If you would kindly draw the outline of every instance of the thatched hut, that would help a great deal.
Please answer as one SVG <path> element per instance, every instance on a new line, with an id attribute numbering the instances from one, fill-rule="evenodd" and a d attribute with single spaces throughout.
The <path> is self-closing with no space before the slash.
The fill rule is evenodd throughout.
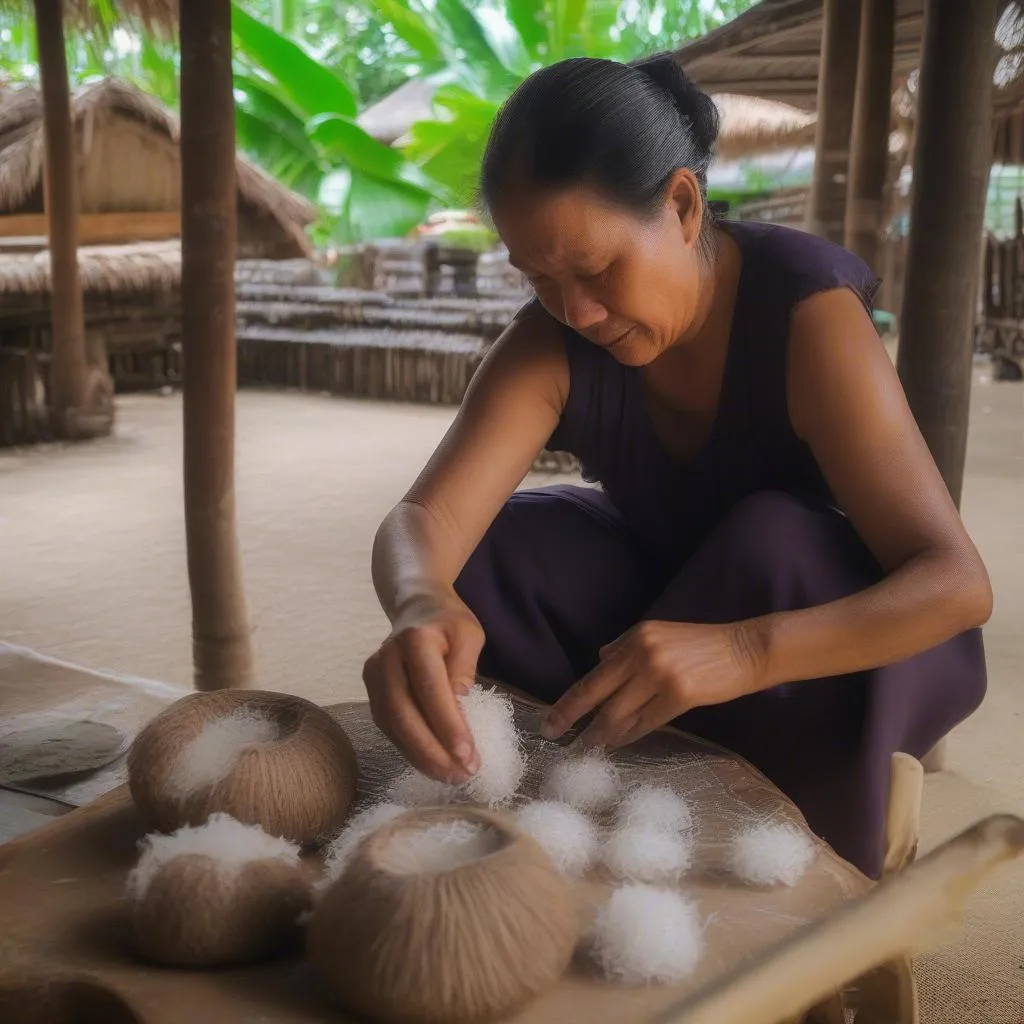
<path id="1" fill-rule="evenodd" d="M 108 79 L 78 91 L 72 105 L 78 162 L 80 245 L 176 238 L 180 235 L 180 171 L 178 123 L 173 114 L 151 97 L 125 82 Z M 39 91 L 24 88 L 0 93 L 0 245 L 10 237 L 45 236 L 46 223 L 43 208 L 43 105 Z M 238 245 L 240 258 L 283 259 L 311 255 L 311 247 L 303 229 L 315 219 L 316 209 L 244 159 L 236 160 L 238 196 Z"/>
<path id="2" fill-rule="evenodd" d="M 73 108 L 80 203 L 78 265 L 83 295 L 88 362 L 108 367 L 118 388 L 176 382 L 179 378 L 181 322 L 180 169 L 177 121 L 170 111 L 132 86 L 110 79 L 83 89 L 74 98 Z M 47 224 L 43 206 L 44 144 L 41 95 L 33 89 L 18 89 L 0 95 L 0 444 L 32 441 L 47 434 L 44 398 L 51 345 L 51 263 L 47 249 Z M 315 218 L 315 208 L 242 159 L 236 160 L 238 255 L 251 260 L 306 260 L 313 252 L 303 229 Z"/>

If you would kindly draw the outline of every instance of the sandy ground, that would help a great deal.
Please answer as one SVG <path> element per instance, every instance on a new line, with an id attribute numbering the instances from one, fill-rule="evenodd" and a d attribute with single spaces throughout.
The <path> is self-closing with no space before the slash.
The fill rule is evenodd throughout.
<path id="1" fill-rule="evenodd" d="M 451 410 L 250 391 L 238 396 L 238 490 L 239 524 L 260 684 L 329 703 L 361 694 L 360 665 L 384 635 L 385 621 L 376 604 L 367 567 L 375 525 L 404 490 L 450 423 Z M 0 454 L 0 638 L 85 665 L 190 685 L 189 601 L 185 568 L 180 459 L 180 397 L 133 396 L 120 399 L 116 437 L 88 446 Z M 1024 386 L 991 383 L 981 371 L 976 375 L 964 513 L 993 576 L 998 605 L 986 633 L 991 691 L 982 709 L 950 738 L 949 770 L 927 780 L 924 843 L 931 846 L 992 810 L 1024 812 L 1024 641 L 1019 630 L 1024 617 Z M 963 940 L 926 958 L 919 965 L 926 1022 L 1020 1024 L 1024 1019 L 1024 863 L 1005 870 L 976 897 Z"/>

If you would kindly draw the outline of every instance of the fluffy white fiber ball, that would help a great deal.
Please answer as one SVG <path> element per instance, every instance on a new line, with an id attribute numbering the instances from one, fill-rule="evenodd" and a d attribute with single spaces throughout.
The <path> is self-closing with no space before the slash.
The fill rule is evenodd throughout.
<path id="1" fill-rule="evenodd" d="M 408 807 L 389 802 L 373 805 L 353 816 L 343 830 L 328 847 L 324 874 L 314 888 L 319 895 L 340 876 L 352 854 L 363 839 L 407 811 Z"/>
<path id="2" fill-rule="evenodd" d="M 514 719 L 514 707 L 511 699 L 494 688 L 489 690 L 476 685 L 469 693 L 459 698 L 460 706 L 472 736 L 480 761 L 479 769 L 462 788 L 467 796 L 473 801 L 491 806 L 505 804 L 515 796 L 523 779 L 526 763 L 519 734 Z"/>
<path id="3" fill-rule="evenodd" d="M 207 721 L 196 737 L 182 747 L 165 783 L 169 795 L 183 800 L 194 792 L 211 787 L 226 777 L 232 770 L 243 753 L 251 747 L 274 741 L 279 737 L 278 725 L 265 714 L 255 710 L 242 708 L 231 713 Z"/>
<path id="4" fill-rule="evenodd" d="M 693 972 L 702 954 L 704 942 L 703 929 L 696 905 L 676 891 L 639 884 L 630 884 L 616 890 L 597 914 L 589 942 L 591 953 L 606 976 L 627 985 L 655 983 L 667 984 L 680 981 Z"/>
<path id="5" fill-rule="evenodd" d="M 201 827 L 183 826 L 170 835 L 155 833 L 148 835 L 140 842 L 141 858 L 127 878 L 127 895 L 133 899 L 143 899 L 153 879 L 161 868 L 178 856 L 193 854 L 205 855 L 215 859 L 222 874 L 231 875 L 250 862 L 268 859 L 278 859 L 291 864 L 299 864 L 299 846 L 281 838 L 271 836 L 256 825 L 245 824 L 224 813 L 213 813 Z"/>
<path id="6" fill-rule="evenodd" d="M 693 860 L 693 847 L 688 837 L 679 831 L 672 832 L 649 824 L 635 827 L 624 826 L 616 829 L 606 841 L 601 852 L 602 863 L 617 877 L 638 882 L 667 882 L 678 878 L 691 867 Z"/>
<path id="7" fill-rule="evenodd" d="M 749 883 L 761 886 L 779 885 L 794 886 L 808 868 L 815 855 L 815 846 L 807 835 L 792 825 L 784 824 L 758 824 L 743 829 L 732 840 L 729 857 L 731 870 L 740 878 Z"/>
<path id="8" fill-rule="evenodd" d="M 445 805 L 452 802 L 459 793 L 455 786 L 432 779 L 415 769 L 410 768 L 397 778 L 388 791 L 389 802 L 407 807 L 420 807 Z"/>
<path id="9" fill-rule="evenodd" d="M 690 830 L 694 824 L 692 811 L 687 801 L 669 787 L 641 785 L 627 793 L 616 811 L 617 824 L 621 827 L 657 828 L 670 833 Z"/>
<path id="10" fill-rule="evenodd" d="M 582 755 L 571 755 L 556 761 L 550 766 L 541 786 L 541 795 L 547 799 L 567 803 L 580 811 L 591 812 L 601 812 L 613 806 L 619 798 L 620 778 L 618 770 L 606 754 L 595 750 Z"/>
<path id="11" fill-rule="evenodd" d="M 595 826 L 584 814 L 568 804 L 552 801 L 536 801 L 521 808 L 517 815 L 517 823 L 521 829 L 537 841 L 548 854 L 559 872 L 571 878 L 581 875 L 595 862 L 598 845 L 598 832 Z"/>

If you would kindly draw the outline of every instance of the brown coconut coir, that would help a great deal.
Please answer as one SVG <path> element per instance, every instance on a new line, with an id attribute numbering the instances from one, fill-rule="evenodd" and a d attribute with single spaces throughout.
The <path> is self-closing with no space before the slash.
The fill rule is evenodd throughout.
<path id="1" fill-rule="evenodd" d="M 248 963 L 271 955 L 298 939 L 298 917 L 310 904 L 310 879 L 299 864 L 290 864 L 274 859 L 255 860 L 239 865 L 224 865 L 214 856 L 203 854 L 183 854 L 168 861 L 158 869 L 143 893 L 132 901 L 132 924 L 136 948 L 144 957 L 160 963 L 179 966 L 213 966 Z"/>
<path id="2" fill-rule="evenodd" d="M 353 746 L 339 724 L 325 711 L 303 698 L 266 691 L 220 691 L 189 694 L 161 712 L 138 735 L 128 755 L 129 788 L 137 809 L 152 828 L 168 833 L 184 825 L 201 825 L 213 812 L 225 812 L 241 822 L 260 825 L 266 832 L 307 846 L 321 841 L 344 821 L 355 797 L 357 766 Z"/>
<path id="3" fill-rule="evenodd" d="M 341 1006 L 374 1020 L 400 1024 L 481 1024 L 504 1017 L 559 981 L 571 959 L 577 938 L 577 910 L 569 885 L 557 872 L 545 851 L 503 816 L 474 806 L 416 809 L 385 825 L 359 844 L 345 870 L 315 907 L 307 933 L 307 952 L 314 969 Z M 470 857 L 456 849 L 449 857 L 418 842 L 428 831 L 461 822 L 478 829 Z"/>

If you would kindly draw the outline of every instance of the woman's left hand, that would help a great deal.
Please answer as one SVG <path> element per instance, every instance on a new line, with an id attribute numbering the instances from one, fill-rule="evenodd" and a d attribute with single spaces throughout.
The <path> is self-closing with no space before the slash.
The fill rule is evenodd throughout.
<path id="1" fill-rule="evenodd" d="M 541 730 L 546 739 L 557 739 L 583 716 L 601 707 L 581 738 L 588 744 L 615 747 L 627 746 L 693 708 L 726 702 L 758 690 L 758 659 L 745 639 L 744 624 L 710 625 L 670 622 L 653 620 L 640 623 L 600 651 L 601 664 L 571 687 L 550 709 Z"/>

